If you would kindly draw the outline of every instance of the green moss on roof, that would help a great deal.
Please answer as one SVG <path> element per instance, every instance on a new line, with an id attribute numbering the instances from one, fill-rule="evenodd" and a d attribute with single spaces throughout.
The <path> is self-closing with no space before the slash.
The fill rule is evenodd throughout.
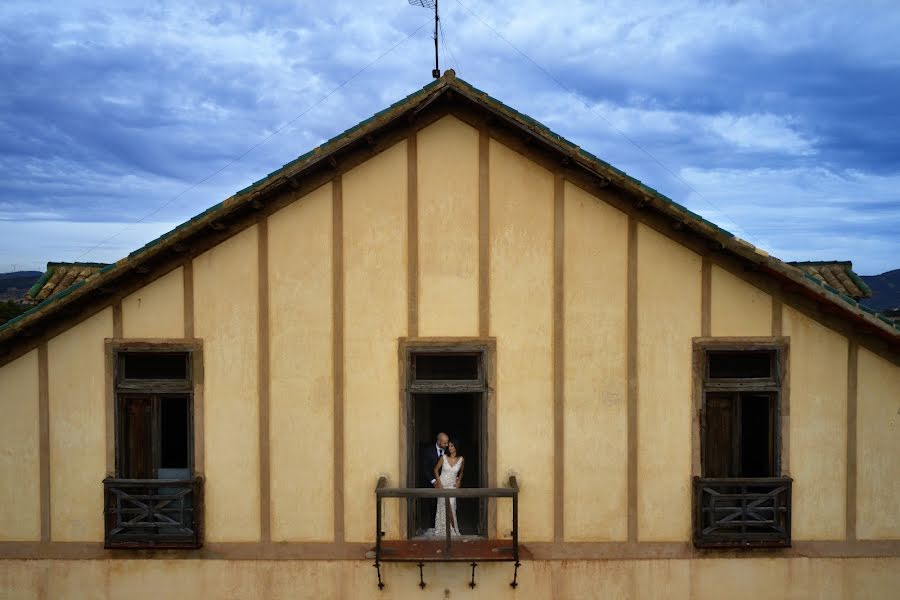
<path id="1" fill-rule="evenodd" d="M 55 271 L 55 267 L 50 267 L 48 264 L 48 269 L 44 273 L 32 287 L 28 290 L 27 295 L 31 297 L 35 297 L 47 282 Z"/>

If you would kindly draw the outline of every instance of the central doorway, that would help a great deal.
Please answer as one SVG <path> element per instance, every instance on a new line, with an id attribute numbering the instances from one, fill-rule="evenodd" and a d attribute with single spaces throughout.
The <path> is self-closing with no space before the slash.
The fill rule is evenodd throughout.
<path id="1" fill-rule="evenodd" d="M 434 465 L 426 463 L 428 450 L 435 446 L 437 434 L 443 432 L 459 442 L 458 450 L 465 460 L 461 488 L 488 487 L 488 478 L 486 456 L 486 406 L 487 388 L 485 375 L 483 350 L 457 347 L 410 348 L 406 354 L 407 365 L 407 446 L 410 450 L 407 468 L 408 487 L 430 487 Z M 485 499 L 460 499 L 456 500 L 458 527 L 463 536 L 487 536 L 487 504 Z M 408 504 L 408 533 L 410 538 L 421 537 L 434 526 L 436 500 L 421 499 Z"/>

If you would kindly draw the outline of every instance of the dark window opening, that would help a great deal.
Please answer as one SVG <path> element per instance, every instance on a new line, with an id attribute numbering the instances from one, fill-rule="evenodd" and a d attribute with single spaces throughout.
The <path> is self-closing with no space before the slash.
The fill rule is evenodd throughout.
<path id="1" fill-rule="evenodd" d="M 189 460 L 189 452 L 190 420 L 188 399 L 184 397 L 167 397 L 160 400 L 160 424 L 159 428 L 160 444 L 160 469 L 188 469 L 190 465 Z"/>
<path id="2" fill-rule="evenodd" d="M 143 352 L 120 353 L 120 376 L 125 379 L 163 379 L 184 380 L 188 378 L 188 353 Z"/>
<path id="3" fill-rule="evenodd" d="M 141 395 L 120 395 L 119 458 L 119 472 L 121 477 L 132 479 L 185 479 L 191 477 L 191 442 L 192 436 L 189 398 L 184 396 Z"/>
<path id="4" fill-rule="evenodd" d="M 459 440 L 461 454 L 465 458 L 462 488 L 488 488 L 487 449 L 487 407 L 488 391 L 485 370 L 485 350 L 479 347 L 447 346 L 409 349 L 406 355 L 407 390 L 406 399 L 408 457 L 407 461 L 408 479 L 407 484 L 411 487 L 430 487 L 436 460 L 432 460 L 437 433 L 443 432 Z M 487 536 L 487 498 L 456 498 L 457 525 L 462 535 Z M 407 504 L 407 533 L 411 538 L 434 534 L 437 499 L 420 499 Z"/>
<path id="5" fill-rule="evenodd" d="M 480 356 L 473 354 L 414 354 L 413 359 L 413 381 L 446 381 L 479 380 L 479 374 Z"/>
<path id="6" fill-rule="evenodd" d="M 772 477 L 776 475 L 774 467 L 774 399 L 771 395 L 749 394 L 741 394 L 741 443 L 740 472 L 739 477 Z"/>
<path id="7" fill-rule="evenodd" d="M 119 477 L 131 479 L 189 479 L 192 475 L 193 434 L 192 425 L 191 352 L 174 352 L 120 351 L 117 355 L 117 472 Z"/>
<path id="8" fill-rule="evenodd" d="M 773 377 L 773 362 L 774 353 L 770 351 L 759 351 L 733 352 L 708 352 L 708 378 L 713 379 L 756 379 Z"/>
<path id="9" fill-rule="evenodd" d="M 413 405 L 416 447 L 414 473 L 418 473 L 416 486 L 427 485 L 431 478 L 426 475 L 435 466 L 422 464 L 427 449 L 434 445 L 437 434 L 443 432 L 459 441 L 461 454 L 464 458 L 464 472 L 462 488 L 487 487 L 484 470 L 482 436 L 483 426 L 481 393 L 413 393 Z M 482 515 L 484 500 L 474 499 L 457 499 L 457 516 L 460 533 L 464 535 L 483 535 Z M 416 502 L 416 510 L 413 519 L 414 525 L 409 529 L 416 535 L 422 535 L 430 528 L 434 528 L 436 501 L 424 499 Z"/>
<path id="10" fill-rule="evenodd" d="M 713 478 L 776 477 L 774 443 L 775 435 L 774 394 L 727 392 L 711 392 L 706 394 L 703 448 L 704 452 L 704 476 Z"/>

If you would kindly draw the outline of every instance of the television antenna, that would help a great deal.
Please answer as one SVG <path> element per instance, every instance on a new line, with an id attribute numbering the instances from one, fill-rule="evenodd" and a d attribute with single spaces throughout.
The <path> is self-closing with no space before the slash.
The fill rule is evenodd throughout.
<path id="1" fill-rule="evenodd" d="M 434 37 L 433 35 L 435 50 L 435 67 L 432 72 L 432 76 L 436 79 L 440 77 L 439 63 L 438 44 L 439 13 L 438 10 L 438 0 L 408 0 L 410 5 L 424 7 L 422 8 L 434 9 Z"/>

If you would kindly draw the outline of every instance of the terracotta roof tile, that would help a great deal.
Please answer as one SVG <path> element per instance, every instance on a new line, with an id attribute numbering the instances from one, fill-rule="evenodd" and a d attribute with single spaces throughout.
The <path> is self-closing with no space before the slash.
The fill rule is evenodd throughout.
<path id="1" fill-rule="evenodd" d="M 789 263 L 833 288 L 840 293 L 851 297 L 856 300 L 871 297 L 871 290 L 865 283 L 852 269 L 852 261 L 808 261 L 806 262 L 793 262 Z"/>
<path id="2" fill-rule="evenodd" d="M 47 264 L 47 270 L 34 286 L 27 292 L 26 299 L 33 302 L 41 302 L 75 284 L 85 280 L 108 265 L 101 263 L 70 263 L 52 262 Z"/>

